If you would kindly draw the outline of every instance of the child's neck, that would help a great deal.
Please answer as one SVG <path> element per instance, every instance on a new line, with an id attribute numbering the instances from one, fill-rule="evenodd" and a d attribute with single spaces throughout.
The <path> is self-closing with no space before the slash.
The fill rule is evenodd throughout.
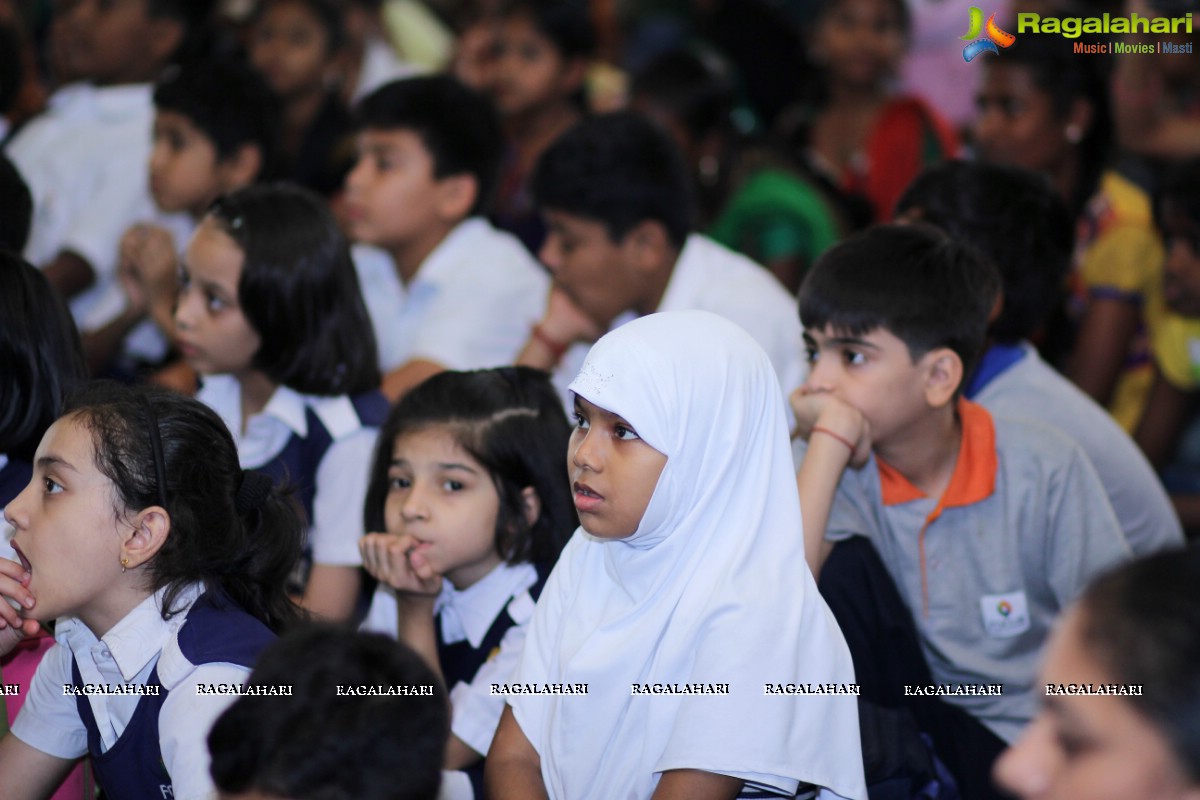
<path id="1" fill-rule="evenodd" d="M 415 278 L 422 265 L 429 256 L 444 240 L 462 220 L 451 221 L 441 221 L 428 227 L 415 239 L 385 247 L 392 258 L 396 272 L 402 283 L 407 287 Z"/>
<path id="2" fill-rule="evenodd" d="M 1050 176 L 1053 183 L 1060 195 L 1072 210 L 1074 210 L 1076 188 L 1079 172 L 1079 161 L 1076 150 L 1072 150 L 1069 155 L 1061 160 Z"/>
<path id="3" fill-rule="evenodd" d="M 661 303 L 676 268 L 681 250 L 673 249 L 669 252 L 667 259 L 667 266 L 648 273 L 644 279 L 638 301 L 633 304 L 632 309 L 640 316 L 648 315 L 657 311 Z"/>
<path id="4" fill-rule="evenodd" d="M 901 474 L 915 487 L 928 497 L 940 498 L 948 486 L 956 468 L 962 437 L 962 425 L 956 410 L 954 402 L 899 432 L 887 442 L 876 444 L 876 455 Z"/>
<path id="5" fill-rule="evenodd" d="M 95 602 L 85 609 L 80 609 L 77 615 L 80 620 L 98 639 L 102 638 L 149 596 L 153 593 L 143 588 L 136 588 L 131 580 L 127 582 L 123 578 L 133 578 L 133 575 L 124 575 L 112 585 L 113 591 L 102 599 Z"/>
<path id="6" fill-rule="evenodd" d="M 260 370 L 252 369 L 235 375 L 240 387 L 241 419 L 241 434 L 245 434 L 249 419 L 262 412 L 279 386 Z"/>

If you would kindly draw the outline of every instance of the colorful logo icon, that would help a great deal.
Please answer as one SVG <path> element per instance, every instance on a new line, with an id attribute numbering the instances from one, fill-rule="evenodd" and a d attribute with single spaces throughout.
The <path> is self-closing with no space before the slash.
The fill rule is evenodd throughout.
<path id="1" fill-rule="evenodd" d="M 1016 36 L 1001 29 L 995 22 L 995 13 L 989 16 L 985 25 L 983 21 L 983 12 L 977 7 L 970 7 L 969 12 L 969 31 L 959 39 L 964 41 L 973 40 L 963 50 L 964 61 L 969 62 L 982 53 L 987 52 L 999 54 L 999 48 L 1009 48 L 1015 41 Z M 981 33 L 986 33 L 986 38 L 979 38 Z"/>
<path id="2" fill-rule="evenodd" d="M 997 612 L 1003 617 L 1007 617 L 1012 613 L 1013 609 L 1012 605 L 1007 600 L 1001 600 L 997 605 Z"/>

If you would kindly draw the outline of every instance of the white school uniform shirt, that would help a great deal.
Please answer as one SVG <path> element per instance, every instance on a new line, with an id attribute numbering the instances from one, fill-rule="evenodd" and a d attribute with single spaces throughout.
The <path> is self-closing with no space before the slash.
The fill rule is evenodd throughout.
<path id="1" fill-rule="evenodd" d="M 63 685 L 73 683 L 71 659 L 77 660 L 83 684 L 144 684 L 157 664 L 162 687 L 169 692 L 159 713 L 160 747 L 164 765 L 172 779 L 175 800 L 215 797 L 210 772 L 206 736 L 218 716 L 237 698 L 232 695 L 198 695 L 197 685 L 215 683 L 244 684 L 250 669 L 225 662 L 194 666 L 183 657 L 160 658 L 164 651 L 179 655 L 175 637 L 187 618 L 186 609 L 164 621 L 160 612 L 164 588 L 138 605 L 100 639 L 76 617 L 59 618 L 55 632 L 56 645 L 46 652 L 32 680 L 24 706 L 12 725 L 12 735 L 36 749 L 58 758 L 75 759 L 87 753 L 87 732 L 79 714 L 75 696 L 64 694 Z M 97 723 L 105 752 L 113 746 L 126 728 L 141 697 L 137 695 L 92 695 L 87 696 Z M 204 590 L 197 584 L 180 593 L 176 605 L 189 609 Z"/>
<path id="2" fill-rule="evenodd" d="M 778 376 L 782 390 L 788 395 L 803 383 L 807 375 L 797 303 L 766 268 L 701 234 L 689 235 L 679 255 L 657 311 L 705 310 L 714 313 L 737 324 L 749 333 L 767 353 Z M 587 344 L 577 344 L 568 349 L 553 375 L 553 382 L 570 408 L 566 387 L 579 371 L 591 346 Z M 637 317 L 633 312 L 627 312 L 614 319 L 610 332 Z"/>
<path id="3" fill-rule="evenodd" d="M 540 758 L 542 779 L 551 800 L 650 798 L 663 771 L 699 769 L 740 778 L 748 787 L 793 796 L 802 783 L 821 787 L 820 797 L 866 798 L 855 695 L 768 695 L 766 685 L 854 684 L 853 665 L 847 645 L 805 562 L 801 516 L 782 397 L 769 357 L 741 327 L 707 311 L 681 311 L 646 315 L 599 339 L 570 390 L 630 423 L 643 442 L 668 457 L 637 529 L 625 539 L 597 539 L 580 527 L 568 543 L 539 597 L 514 683 L 587 683 L 586 695 L 520 694 L 507 698 L 520 727 Z M 636 696 L 633 685 L 727 684 L 728 693 Z M 602 496 L 609 488 L 601 473 L 593 486 Z"/>
<path id="4" fill-rule="evenodd" d="M 357 543 L 363 534 L 362 512 L 377 429 L 362 426 L 348 397 L 320 397 L 301 394 L 285 386 L 278 387 L 262 411 L 251 418 L 242 434 L 240 384 L 229 375 L 205 376 L 197 397 L 222 417 L 237 443 L 240 466 L 244 469 L 255 469 L 267 463 L 282 451 L 293 436 L 305 437 L 309 431 L 305 412 L 310 406 L 334 439 L 318 467 L 315 479 L 316 490 L 308 535 L 313 554 L 313 563 L 347 566 L 362 565 Z"/>
<path id="5" fill-rule="evenodd" d="M 153 217 L 155 209 L 147 182 L 153 120 L 152 85 L 146 84 L 74 89 L 65 101 L 16 135 L 5 150 L 28 183 L 34 202 L 34 216 L 25 256 L 34 265 L 45 266 L 61 251 L 69 250 L 89 261 L 97 277 L 93 285 L 71 300 L 70 306 L 81 331 L 95 330 L 117 315 L 99 313 L 96 308 L 115 278 L 119 241 L 125 230 L 135 222 Z"/>
<path id="6" fill-rule="evenodd" d="M 542 312 L 549 289 L 549 275 L 515 237 L 492 226 L 485 218 L 471 217 L 458 224 L 423 262 L 407 288 L 400 282 L 390 256 L 376 249 L 356 245 L 353 252 L 363 295 L 376 336 L 381 368 L 385 373 L 415 358 L 431 361 L 451 370 L 481 369 L 513 363 Z"/>
<path id="7" fill-rule="evenodd" d="M 501 564 L 471 586 L 459 591 L 447 579 L 435 604 L 434 614 L 441 614 L 441 638 L 446 645 L 466 640 L 476 651 L 496 619 L 507 610 L 515 623 L 503 637 L 497 654 L 485 662 L 469 683 L 460 682 L 449 689 L 452 711 L 451 732 L 477 752 L 486 755 L 496 731 L 505 703 L 504 695 L 491 695 L 491 683 L 507 683 L 519 660 L 525 637 L 526 625 L 533 615 L 534 603 L 526 591 L 537 582 L 537 572 L 531 564 L 524 563 L 517 565 Z M 395 591 L 382 583 L 377 589 L 361 629 L 398 637 L 398 611 Z"/>

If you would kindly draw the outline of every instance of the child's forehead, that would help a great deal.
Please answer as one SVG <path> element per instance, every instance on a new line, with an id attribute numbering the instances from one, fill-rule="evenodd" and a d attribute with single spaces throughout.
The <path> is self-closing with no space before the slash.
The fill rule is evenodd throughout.
<path id="1" fill-rule="evenodd" d="M 845 326 L 827 324 L 823 326 L 809 326 L 804 329 L 804 336 L 818 342 L 831 341 L 859 341 L 882 344 L 889 340 L 897 338 L 884 326 L 877 326 L 865 331 L 858 331 Z"/>

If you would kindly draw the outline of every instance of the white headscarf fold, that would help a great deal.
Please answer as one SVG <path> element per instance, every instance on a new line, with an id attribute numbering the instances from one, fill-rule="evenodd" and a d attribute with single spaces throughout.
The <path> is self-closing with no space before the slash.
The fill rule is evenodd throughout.
<path id="1" fill-rule="evenodd" d="M 798 782 L 816 784 L 847 798 L 866 798 L 855 697 L 847 695 L 782 696 L 765 694 L 765 684 L 853 684 L 853 667 L 846 644 L 806 565 L 797 492 L 782 394 L 768 357 L 749 335 L 734 324 L 708 312 L 684 311 L 649 315 L 622 326 L 597 341 L 570 390 L 628 421 L 646 443 L 669 457 L 638 529 L 627 539 L 602 541 L 579 529 L 568 544 L 539 601 L 515 681 L 533 683 L 588 683 L 588 695 L 510 697 L 517 721 L 540 756 L 549 797 L 563 800 L 649 798 L 662 771 L 688 768 L 733 775 L 787 790 Z M 729 695 L 631 696 L 631 685 L 648 683 L 729 684 Z"/>

